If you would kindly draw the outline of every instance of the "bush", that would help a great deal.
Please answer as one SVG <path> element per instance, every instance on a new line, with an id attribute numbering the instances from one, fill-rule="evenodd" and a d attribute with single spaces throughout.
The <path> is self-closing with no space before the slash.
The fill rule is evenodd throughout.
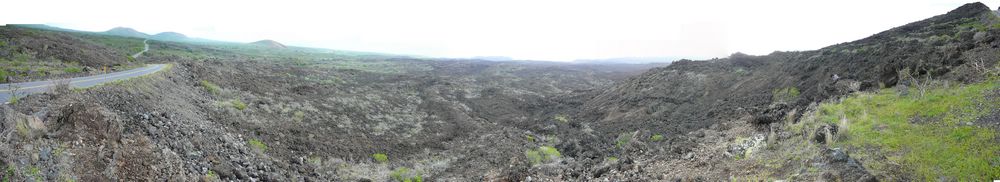
<path id="1" fill-rule="evenodd" d="M 292 117 L 293 121 L 300 122 L 304 120 L 305 114 L 303 111 L 298 111 L 294 112 Z"/>
<path id="2" fill-rule="evenodd" d="M 413 174 L 409 168 L 405 167 L 401 167 L 394 170 L 391 174 L 390 172 L 390 176 L 393 180 L 403 182 L 421 182 L 423 181 L 421 175 L 417 174 Z"/>
<path id="3" fill-rule="evenodd" d="M 532 165 L 535 165 L 547 162 L 553 161 L 561 157 L 561 153 L 556 148 L 548 146 L 541 146 L 537 149 L 530 149 L 525 152 L 525 156 Z"/>
<path id="4" fill-rule="evenodd" d="M 631 138 L 631 135 L 627 133 L 621 133 L 616 139 L 616 148 L 621 148 L 630 142 Z"/>
<path id="5" fill-rule="evenodd" d="M 82 69 L 77 67 L 67 67 L 69 68 L 65 68 L 62 70 L 66 73 L 78 73 L 82 72 Z"/>
<path id="6" fill-rule="evenodd" d="M 554 119 L 559 122 L 563 123 L 567 123 L 568 121 L 567 116 L 565 115 L 560 114 L 555 116 L 554 115 Z"/>
<path id="7" fill-rule="evenodd" d="M 793 102 L 797 100 L 800 94 L 800 91 L 795 87 L 785 87 L 787 88 L 783 88 L 777 89 L 772 91 L 772 100 L 775 102 L 781 102 L 786 103 Z"/>
<path id="8" fill-rule="evenodd" d="M 374 153 L 376 154 L 372 154 L 372 158 L 377 162 L 382 163 L 386 163 L 388 160 L 388 158 L 386 154 L 380 153 Z"/>
<path id="9" fill-rule="evenodd" d="M 662 141 L 664 138 L 664 136 L 660 134 L 657 134 L 652 136 L 651 135 L 650 140 L 651 142 L 655 142 Z"/>
<path id="10" fill-rule="evenodd" d="M 268 148 L 268 146 L 261 141 L 256 139 L 250 139 L 248 142 L 249 145 L 254 148 L 258 149 L 262 151 L 266 151 Z"/>
<path id="11" fill-rule="evenodd" d="M 247 105 L 240 100 L 239 99 L 235 99 L 230 102 L 233 104 L 233 107 L 239 110 L 243 110 L 247 108 Z"/>
<path id="12" fill-rule="evenodd" d="M 0 82 L 5 82 L 9 81 L 7 80 L 7 76 L 11 75 L 10 73 L 3 69 L 0 69 Z"/>
<path id="13" fill-rule="evenodd" d="M 205 80 L 200 81 L 200 85 L 206 89 L 209 93 L 214 94 L 219 94 L 221 90 L 221 88 L 217 85 Z"/>

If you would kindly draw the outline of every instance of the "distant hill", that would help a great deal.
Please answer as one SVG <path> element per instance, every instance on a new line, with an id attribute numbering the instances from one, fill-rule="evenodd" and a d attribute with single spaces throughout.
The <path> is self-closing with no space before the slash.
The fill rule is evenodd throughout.
<path id="1" fill-rule="evenodd" d="M 595 59 L 582 59 L 574 60 L 573 63 L 596 64 L 635 64 L 658 63 L 669 63 L 680 59 L 682 58 L 668 57 L 623 57 L 619 58 Z"/>
<path id="2" fill-rule="evenodd" d="M 83 31 L 68 29 L 41 24 L 10 24 L 7 26 L 16 26 L 30 28 L 48 30 L 58 31 L 69 32 L 81 32 Z"/>
<path id="3" fill-rule="evenodd" d="M 101 33 L 109 35 L 123 36 L 128 37 L 144 38 L 148 38 L 150 35 L 137 31 L 131 28 L 123 27 L 116 27 Z"/>
<path id="4" fill-rule="evenodd" d="M 477 56 L 475 57 L 470 58 L 473 59 L 484 60 L 491 61 L 509 61 L 514 60 L 510 57 L 502 56 Z"/>
<path id="5" fill-rule="evenodd" d="M 186 41 L 190 38 L 185 35 L 180 33 L 174 32 L 163 32 L 154 35 L 150 37 L 151 39 L 167 41 Z"/>
<path id="6" fill-rule="evenodd" d="M 272 40 L 261 40 L 259 41 L 258 41 L 250 43 L 252 45 L 262 46 L 266 47 L 275 48 L 286 48 L 288 47 L 276 41 Z"/>

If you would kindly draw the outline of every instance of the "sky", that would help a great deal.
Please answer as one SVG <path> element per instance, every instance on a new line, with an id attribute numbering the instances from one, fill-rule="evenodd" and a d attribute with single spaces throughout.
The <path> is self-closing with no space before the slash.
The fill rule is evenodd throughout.
<path id="1" fill-rule="evenodd" d="M 6 2 L 0 14 L 0 24 L 41 23 L 66 28 L 90 31 L 101 31 L 121 26 L 152 34 L 168 31 L 180 32 L 191 37 L 240 42 L 250 42 L 270 38 L 286 45 L 439 57 L 507 56 L 515 59 L 561 61 L 625 57 L 675 57 L 697 59 L 725 57 L 735 52 L 762 55 L 777 51 L 812 50 L 839 43 L 860 39 L 891 28 L 945 13 L 971 1 L 945 0 L 838 0 L 825 1 L 805 0 L 680 0 L 619 0 L 599 1 L 577 0 L 366 0 L 360 1 L 244 0 L 15 0 Z M 994 10 L 1000 1 L 985 2 Z"/>

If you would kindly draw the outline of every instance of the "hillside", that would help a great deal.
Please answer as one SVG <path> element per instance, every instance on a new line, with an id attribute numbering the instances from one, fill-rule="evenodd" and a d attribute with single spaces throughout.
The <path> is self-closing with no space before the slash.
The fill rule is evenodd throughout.
<path id="1" fill-rule="evenodd" d="M 101 33 L 109 35 L 121 36 L 125 37 L 146 38 L 150 37 L 150 35 L 137 31 L 131 28 L 123 27 L 116 27 L 109 30 L 102 32 Z"/>
<path id="2" fill-rule="evenodd" d="M 150 39 L 166 41 L 187 41 L 190 39 L 185 35 L 180 33 L 174 32 L 163 32 L 151 36 L 149 37 Z"/>
<path id="3" fill-rule="evenodd" d="M 668 64 L 579 64 L 552 62 L 434 59 L 382 54 L 290 47 L 269 40 L 247 43 L 149 41 L 149 51 L 136 61 L 124 58 L 144 39 L 99 34 L 12 27 L 0 27 L 0 38 L 16 46 L 0 52 L 11 55 L 34 54 L 33 62 L 89 65 L 162 63 L 171 65 L 168 70 L 135 79 L 79 90 L 55 89 L 49 93 L 26 96 L 0 108 L 0 155 L 1 179 L 15 181 L 543 181 L 980 181 L 1000 178 L 1000 134 L 1000 64 L 1000 16 L 982 3 L 969 3 L 944 14 L 881 32 L 866 38 L 809 51 L 775 53 L 757 56 L 738 53 L 725 58 L 706 60 L 679 60 Z"/>
<path id="4" fill-rule="evenodd" d="M 286 48 L 288 47 L 276 41 L 272 40 L 261 40 L 259 41 L 258 41 L 250 43 L 252 45 L 260 46 L 264 47 L 273 48 Z"/>

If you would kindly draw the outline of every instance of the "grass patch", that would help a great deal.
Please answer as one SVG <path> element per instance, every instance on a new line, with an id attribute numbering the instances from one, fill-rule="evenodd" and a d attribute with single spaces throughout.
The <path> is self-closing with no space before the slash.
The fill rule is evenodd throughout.
<path id="1" fill-rule="evenodd" d="M 773 90 L 772 93 L 772 98 L 774 102 L 782 102 L 786 103 L 793 102 L 797 100 L 800 94 L 800 91 L 795 87 L 785 87 L 787 88 L 782 88 Z"/>
<path id="2" fill-rule="evenodd" d="M 303 121 L 305 117 L 305 113 L 302 111 L 295 111 L 292 116 L 292 120 L 297 122 L 301 122 Z"/>
<path id="3" fill-rule="evenodd" d="M 82 72 L 82 69 L 78 67 L 68 67 L 63 69 L 63 72 L 68 73 L 78 73 Z"/>
<path id="4" fill-rule="evenodd" d="M 231 101 L 231 103 L 235 109 L 239 110 L 243 110 L 247 108 L 247 105 L 245 103 L 238 99 L 235 99 Z"/>
<path id="5" fill-rule="evenodd" d="M 651 142 L 655 142 L 662 141 L 664 138 L 665 137 L 661 134 L 656 134 L 652 136 L 651 135 L 650 140 Z"/>
<path id="6" fill-rule="evenodd" d="M 262 151 L 266 151 L 268 148 L 268 146 L 263 142 L 259 140 L 255 139 L 250 139 L 248 142 L 248 144 L 252 147 Z"/>
<path id="7" fill-rule="evenodd" d="M 422 176 L 418 174 L 414 171 L 409 168 L 405 167 L 400 167 L 395 170 L 391 173 L 390 174 L 390 179 L 391 177 L 394 181 L 405 182 L 421 182 L 423 181 Z"/>
<path id="8" fill-rule="evenodd" d="M 525 156 L 532 165 L 535 165 L 553 161 L 561 157 L 561 153 L 556 148 L 548 146 L 541 146 L 536 149 L 530 149 L 525 152 Z"/>
<path id="9" fill-rule="evenodd" d="M 631 141 L 631 134 L 627 133 L 622 133 L 616 138 L 615 143 L 615 147 L 617 148 L 621 148 L 627 144 Z"/>
<path id="10" fill-rule="evenodd" d="M 372 154 L 372 158 L 377 162 L 380 163 L 384 163 L 388 162 L 388 158 L 386 154 L 382 153 L 374 153 L 376 154 Z"/>
<path id="11" fill-rule="evenodd" d="M 984 108 L 997 108 L 1000 103 L 988 103 L 980 102 L 985 92 L 998 89 L 996 80 L 984 83 L 943 88 L 929 88 L 923 97 L 912 94 L 906 97 L 896 93 L 894 89 L 884 89 L 877 93 L 864 93 L 851 96 L 838 103 L 825 103 L 820 106 L 818 117 L 822 122 L 839 124 L 845 139 L 835 141 L 835 145 L 852 148 L 860 148 L 875 147 L 888 157 L 888 161 L 877 159 L 864 159 L 865 155 L 860 155 L 866 166 L 877 172 L 881 162 L 889 162 L 902 164 L 906 171 L 915 173 L 917 179 L 932 181 L 943 179 L 963 181 L 973 181 L 979 179 L 1000 179 L 1000 162 L 996 162 L 1000 145 L 996 145 L 997 132 L 991 129 L 972 126 L 965 124 L 990 111 Z"/>
<path id="12" fill-rule="evenodd" d="M 221 88 L 217 85 L 206 80 L 202 80 L 200 83 L 200 86 L 204 87 L 208 92 L 214 95 L 216 95 L 220 93 L 221 92 Z"/>
<path id="13" fill-rule="evenodd" d="M 554 120 L 555 120 L 562 123 L 567 123 L 568 121 L 568 119 L 566 115 L 559 114 L 559 115 L 554 116 Z"/>

